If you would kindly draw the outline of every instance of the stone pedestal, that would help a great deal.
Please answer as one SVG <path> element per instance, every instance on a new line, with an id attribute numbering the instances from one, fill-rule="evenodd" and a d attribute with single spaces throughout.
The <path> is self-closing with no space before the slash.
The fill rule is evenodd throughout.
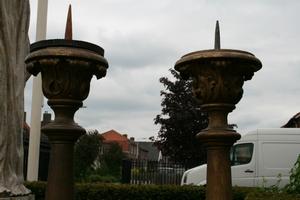
<path id="1" fill-rule="evenodd" d="M 191 53 L 184 56 L 176 63 L 175 68 L 185 78 L 193 78 L 193 91 L 195 96 L 198 100 L 202 110 L 208 113 L 209 119 L 209 124 L 207 128 L 199 133 L 197 137 L 207 149 L 207 181 L 206 200 L 232 200 L 230 157 L 230 149 L 234 142 L 240 138 L 240 134 L 228 127 L 227 115 L 235 109 L 235 105 L 239 102 L 243 94 L 243 87 L 244 81 L 251 79 L 254 73 L 261 68 L 261 62 L 252 54 L 244 51 L 224 49 L 216 49 L 212 50 L 205 50 Z"/>
<path id="2" fill-rule="evenodd" d="M 33 195 L 25 195 L 27 196 L 12 197 L 0 197 L 0 200 L 35 200 L 35 196 Z"/>
<path id="3" fill-rule="evenodd" d="M 55 120 L 42 128 L 42 132 L 48 136 L 51 146 L 51 151 L 47 185 L 46 192 L 46 200 L 74 200 L 73 163 L 73 150 L 75 142 L 81 135 L 85 134 L 85 130 L 74 121 L 75 112 L 82 106 L 82 101 L 86 99 L 89 93 L 91 79 L 94 74 L 98 79 L 105 76 L 108 64 L 104 57 L 104 50 L 98 46 L 87 42 L 71 40 L 47 40 L 38 42 L 31 45 L 31 54 L 26 58 L 27 70 L 35 76 L 41 71 L 42 79 L 42 87 L 44 95 L 48 98 L 48 104 L 53 110 L 55 114 Z"/>

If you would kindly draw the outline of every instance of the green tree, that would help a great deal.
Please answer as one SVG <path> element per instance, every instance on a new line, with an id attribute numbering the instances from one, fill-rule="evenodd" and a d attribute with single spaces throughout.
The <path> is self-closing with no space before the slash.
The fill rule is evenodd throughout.
<path id="1" fill-rule="evenodd" d="M 123 153 L 122 149 L 119 145 L 118 143 L 111 143 L 107 151 L 103 153 L 103 154 L 101 157 L 101 169 L 102 175 L 109 175 L 120 178 L 121 172 L 122 161 L 125 156 Z"/>
<path id="2" fill-rule="evenodd" d="M 97 130 L 91 130 L 93 131 L 88 131 L 86 135 L 81 136 L 77 142 L 76 143 L 74 149 L 74 169 L 75 179 L 78 180 L 82 180 L 86 178 L 92 170 L 92 166 L 94 162 L 98 157 L 99 155 L 102 142 L 102 138 L 99 134 Z"/>
<path id="3" fill-rule="evenodd" d="M 174 161 L 183 164 L 188 167 L 193 167 L 205 162 L 206 158 L 205 152 L 201 144 L 195 137 L 201 130 L 207 127 L 208 120 L 206 114 L 202 112 L 197 101 L 192 94 L 192 84 L 191 80 L 183 80 L 179 74 L 179 73 L 172 69 L 169 69 L 175 80 L 173 81 L 166 77 L 163 77 L 159 80 L 163 85 L 165 89 L 161 91 L 162 101 L 161 105 L 162 109 L 161 114 L 157 115 L 154 120 L 155 124 L 159 124 L 161 126 L 155 143 L 162 151 L 163 155 L 167 155 Z"/>

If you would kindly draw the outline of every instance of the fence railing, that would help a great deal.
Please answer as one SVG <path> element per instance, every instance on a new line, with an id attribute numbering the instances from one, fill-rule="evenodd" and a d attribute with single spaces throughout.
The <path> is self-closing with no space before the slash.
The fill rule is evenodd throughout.
<path id="1" fill-rule="evenodd" d="M 124 160 L 122 168 L 122 183 L 139 184 L 172 184 L 179 185 L 183 174 L 186 169 L 181 165 L 170 162 L 146 161 L 148 160 Z"/>

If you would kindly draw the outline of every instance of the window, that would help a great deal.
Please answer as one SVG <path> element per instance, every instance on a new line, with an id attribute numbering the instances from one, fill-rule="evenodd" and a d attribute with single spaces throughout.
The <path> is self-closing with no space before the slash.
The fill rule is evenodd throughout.
<path id="1" fill-rule="evenodd" d="M 250 162 L 252 157 L 253 151 L 253 143 L 245 143 L 243 144 L 239 144 L 232 147 L 230 154 L 231 164 L 232 166 L 246 164 Z"/>

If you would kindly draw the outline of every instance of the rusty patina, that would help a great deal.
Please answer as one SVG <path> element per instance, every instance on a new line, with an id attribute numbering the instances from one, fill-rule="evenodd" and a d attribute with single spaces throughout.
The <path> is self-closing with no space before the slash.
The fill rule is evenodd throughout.
<path id="1" fill-rule="evenodd" d="M 82 41 L 72 40 L 72 34 L 71 11 L 69 8 L 68 20 L 66 28 L 66 39 L 45 40 L 37 42 L 31 45 L 31 53 L 26 57 L 27 70 L 35 76 L 40 72 L 42 76 L 42 87 L 44 95 L 48 98 L 48 104 L 53 110 L 55 114 L 55 120 L 42 128 L 42 132 L 48 136 L 51 144 L 51 152 L 46 193 L 46 200 L 74 200 L 73 163 L 73 152 L 74 144 L 79 137 L 87 132 L 83 128 L 74 121 L 75 112 L 83 105 L 82 101 L 88 97 L 90 86 L 90 82 L 93 75 L 99 79 L 105 76 L 108 67 L 108 63 L 104 57 L 104 50 L 100 46 Z"/>
<path id="2" fill-rule="evenodd" d="M 68 40 L 72 40 L 72 12 L 71 5 L 70 3 L 68 10 L 67 20 L 66 24 L 65 33 L 65 39 Z"/>
<path id="3" fill-rule="evenodd" d="M 243 88 L 244 81 L 251 80 L 255 72 L 261 69 L 262 65 L 259 59 L 249 52 L 230 49 L 221 49 L 220 38 L 219 24 L 217 21 L 215 32 L 215 48 L 210 50 L 205 50 L 193 52 L 185 55 L 175 63 L 175 68 L 186 79 L 193 78 L 193 91 L 194 95 L 198 100 L 202 110 L 207 112 L 209 116 L 209 123 L 208 127 L 197 134 L 197 138 L 207 147 L 207 188 L 206 199 L 211 200 L 228 200 L 232 199 L 231 182 L 231 174 L 229 152 L 231 147 L 236 140 L 240 139 L 240 134 L 228 126 L 227 117 L 229 112 L 231 112 L 235 109 L 235 105 L 239 102 L 243 94 Z"/>

